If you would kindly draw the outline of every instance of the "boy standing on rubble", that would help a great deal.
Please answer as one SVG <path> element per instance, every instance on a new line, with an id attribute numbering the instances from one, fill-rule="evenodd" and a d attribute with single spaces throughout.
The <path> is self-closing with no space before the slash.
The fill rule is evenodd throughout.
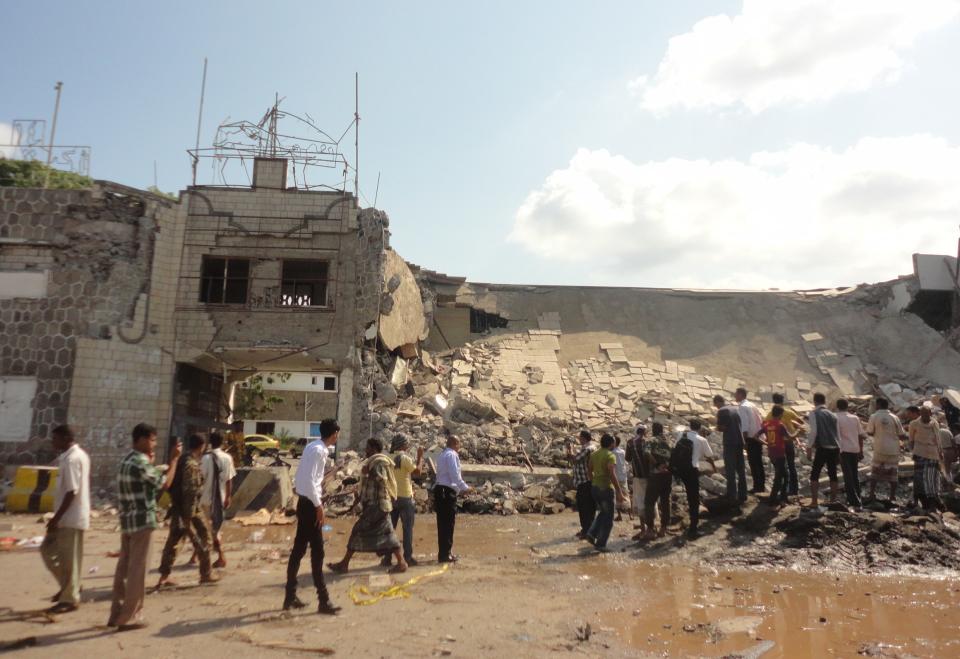
<path id="1" fill-rule="evenodd" d="M 799 496 L 799 482 L 796 464 L 796 456 L 798 445 L 802 451 L 803 447 L 802 440 L 799 436 L 799 432 L 803 425 L 803 418 L 791 407 L 785 405 L 785 396 L 781 393 L 772 393 L 772 403 L 783 407 L 783 414 L 780 420 L 785 427 L 789 436 L 796 437 L 786 443 L 785 462 L 787 477 L 787 496 Z M 771 411 L 763 420 L 768 421 L 773 419 Z"/>
<path id="2" fill-rule="evenodd" d="M 766 437 L 766 443 L 768 456 L 774 468 L 775 475 L 768 503 L 772 506 L 778 506 L 788 502 L 788 480 L 786 464 L 786 447 L 796 439 L 796 433 L 791 433 L 783 422 L 783 418 L 785 411 L 781 405 L 774 405 L 770 413 L 770 418 L 764 421 L 762 425 L 762 430 Z"/>

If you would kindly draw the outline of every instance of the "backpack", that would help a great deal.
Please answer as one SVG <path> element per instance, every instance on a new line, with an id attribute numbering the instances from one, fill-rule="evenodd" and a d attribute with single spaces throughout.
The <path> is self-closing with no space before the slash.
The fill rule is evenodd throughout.
<path id="1" fill-rule="evenodd" d="M 678 440 L 670 452 L 669 466 L 670 472 L 675 476 L 679 478 L 689 473 L 693 470 L 692 462 L 693 456 L 693 442 L 686 432 Z"/>

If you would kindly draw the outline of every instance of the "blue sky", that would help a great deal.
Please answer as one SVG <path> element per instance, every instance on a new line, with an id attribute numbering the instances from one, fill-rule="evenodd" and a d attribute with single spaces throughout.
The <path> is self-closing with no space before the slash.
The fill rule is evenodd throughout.
<path id="1" fill-rule="evenodd" d="M 65 82 L 57 142 L 93 145 L 92 175 L 140 187 L 152 185 L 155 160 L 162 190 L 178 190 L 190 183 L 188 149 L 194 142 L 202 60 L 210 58 L 201 144 L 211 142 L 218 123 L 226 118 L 258 120 L 279 91 L 289 112 L 308 113 L 330 133 L 339 134 L 353 117 L 353 72 L 361 76 L 361 191 L 370 202 L 380 172 L 379 206 L 391 215 L 394 247 L 408 260 L 434 269 L 489 282 L 762 288 L 837 285 L 889 278 L 909 271 L 912 251 L 953 252 L 956 248 L 960 182 L 960 88 L 953 67 L 960 58 L 960 10 L 954 0 L 919 0 L 915 2 L 796 0 L 790 12 L 752 2 L 493 2 L 479 3 L 163 2 L 41 2 L 6 2 L 0 78 L 0 124 L 21 117 L 50 117 L 55 80 Z"/>

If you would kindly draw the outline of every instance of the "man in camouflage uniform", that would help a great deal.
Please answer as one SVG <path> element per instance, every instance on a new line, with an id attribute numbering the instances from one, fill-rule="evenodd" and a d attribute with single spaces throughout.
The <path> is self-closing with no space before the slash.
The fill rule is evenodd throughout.
<path id="1" fill-rule="evenodd" d="M 203 482 L 200 459 L 203 453 L 205 444 L 204 438 L 198 435 L 192 435 L 188 441 L 189 452 L 182 457 L 171 488 L 170 530 L 162 555 L 158 588 L 177 585 L 168 578 L 175 558 L 178 545 L 184 536 L 189 538 L 199 559 L 200 575 L 200 583 L 211 583 L 219 580 L 213 575 L 210 557 L 211 533 L 200 507 Z"/>

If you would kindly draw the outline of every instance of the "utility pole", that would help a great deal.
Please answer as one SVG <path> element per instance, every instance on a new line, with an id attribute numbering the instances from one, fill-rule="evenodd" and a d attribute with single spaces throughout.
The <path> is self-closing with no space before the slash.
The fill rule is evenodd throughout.
<path id="1" fill-rule="evenodd" d="M 355 156 L 354 167 L 355 173 L 354 182 L 356 203 L 359 205 L 359 129 L 360 117 L 359 113 L 358 78 L 358 72 L 355 72 Z"/>
<path id="2" fill-rule="evenodd" d="M 55 86 L 56 94 L 55 107 L 53 115 L 50 139 L 48 146 L 47 166 L 44 187 L 48 187 L 50 179 L 50 171 L 52 160 L 52 151 L 54 144 L 61 94 L 63 83 L 59 80 Z"/>
<path id="3" fill-rule="evenodd" d="M 205 91 L 205 86 L 207 74 L 207 57 L 204 58 L 201 92 L 198 115 L 198 120 L 195 147 L 192 164 L 193 184 L 195 187 L 197 176 L 197 171 L 199 156 L 199 147 Z"/>

